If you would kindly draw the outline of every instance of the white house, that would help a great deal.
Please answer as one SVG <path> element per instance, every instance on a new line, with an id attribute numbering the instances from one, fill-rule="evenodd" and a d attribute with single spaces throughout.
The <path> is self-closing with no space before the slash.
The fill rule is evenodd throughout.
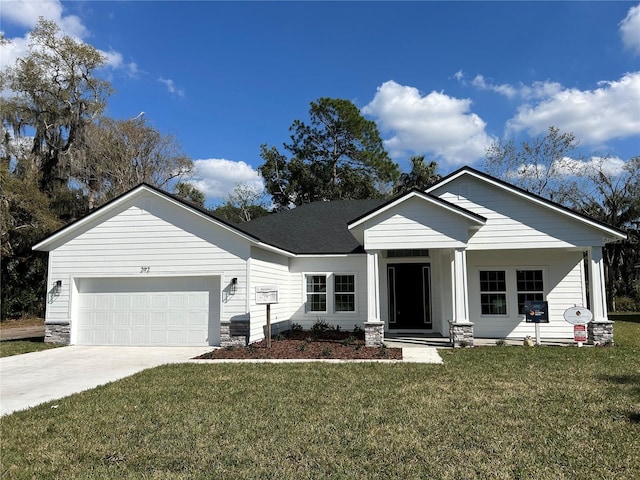
<path id="1" fill-rule="evenodd" d="M 320 319 L 347 329 L 364 326 L 370 342 L 380 341 L 383 333 L 426 333 L 473 341 L 473 337 L 518 338 L 533 334 L 534 327 L 524 321 L 523 307 L 526 300 L 546 300 L 549 307 L 549 323 L 541 327 L 546 338 L 571 339 L 574 328 L 563 319 L 563 311 L 576 305 L 590 307 L 594 325 L 608 325 L 602 247 L 605 243 L 626 238 L 624 233 L 466 166 L 446 177 L 425 192 L 415 190 L 392 200 L 358 200 L 314 203 L 238 225 L 230 224 L 191 204 L 146 184 L 139 186 L 36 244 L 34 250 L 49 251 L 46 340 L 74 344 L 161 345 L 223 345 L 258 341 L 265 336 L 266 306 L 256 303 L 256 287 L 277 286 L 279 303 L 271 305 L 271 319 L 276 329 L 296 322 L 307 328 Z"/>

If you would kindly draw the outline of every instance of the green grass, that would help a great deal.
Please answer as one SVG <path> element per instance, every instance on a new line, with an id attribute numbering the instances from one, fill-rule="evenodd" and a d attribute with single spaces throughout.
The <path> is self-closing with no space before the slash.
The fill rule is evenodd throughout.
<path id="1" fill-rule="evenodd" d="M 580 479 L 634 479 L 640 469 L 640 323 L 617 322 L 615 348 L 535 347 L 490 347 L 442 351 L 445 365 L 387 364 L 264 364 L 172 365 L 149 370 L 123 380 L 0 419 L 3 475 L 8 478 L 150 478 L 157 479 L 238 478 L 287 478 Z"/>
<path id="2" fill-rule="evenodd" d="M 56 344 L 45 343 L 40 339 L 38 340 L 9 340 L 0 342 L 0 357 L 4 357 L 45 350 L 61 346 Z"/>

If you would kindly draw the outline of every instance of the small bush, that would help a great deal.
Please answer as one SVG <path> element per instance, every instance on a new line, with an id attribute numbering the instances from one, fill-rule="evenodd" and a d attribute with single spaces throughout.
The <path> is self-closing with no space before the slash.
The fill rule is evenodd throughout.
<path id="1" fill-rule="evenodd" d="M 324 347 L 322 350 L 322 355 L 325 357 L 330 357 L 331 355 L 331 349 L 328 347 Z"/>
<path id="2" fill-rule="evenodd" d="M 378 355 L 381 357 L 387 357 L 388 355 L 388 347 L 384 344 L 382 344 L 379 348 L 379 350 Z"/>
<path id="3" fill-rule="evenodd" d="M 507 344 L 505 339 L 500 339 L 496 340 L 496 346 L 506 346 Z"/>
<path id="4" fill-rule="evenodd" d="M 342 344 L 346 346 L 349 346 L 355 343 L 356 339 L 357 338 L 352 335 L 349 335 L 348 337 L 343 340 L 342 339 Z"/>
<path id="5" fill-rule="evenodd" d="M 301 352 L 306 350 L 307 345 L 306 343 L 302 343 L 298 346 L 298 350 L 301 351 Z"/>
<path id="6" fill-rule="evenodd" d="M 364 334 L 364 329 L 359 325 L 357 324 L 354 326 L 353 333 L 357 335 L 361 335 Z"/>
<path id="7" fill-rule="evenodd" d="M 620 296 L 615 298 L 615 306 L 617 312 L 640 312 L 640 300 L 629 297 L 624 296 Z"/>
<path id="8" fill-rule="evenodd" d="M 291 324 L 290 329 L 291 331 L 296 332 L 302 331 L 303 329 L 302 325 L 298 324 L 300 323 L 293 323 Z"/>
<path id="9" fill-rule="evenodd" d="M 312 326 L 310 330 L 313 334 L 317 335 L 321 335 L 331 330 L 331 326 L 324 319 L 318 318 L 317 320 Z"/>

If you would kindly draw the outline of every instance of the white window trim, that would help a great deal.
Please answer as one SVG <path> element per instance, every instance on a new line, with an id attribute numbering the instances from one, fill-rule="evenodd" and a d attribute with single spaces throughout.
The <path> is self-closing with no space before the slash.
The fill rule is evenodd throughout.
<path id="1" fill-rule="evenodd" d="M 542 293 L 543 299 L 546 300 L 548 295 L 546 268 L 542 267 L 515 267 L 513 272 L 514 276 L 515 303 L 516 314 L 523 318 L 527 315 L 520 313 L 518 307 L 518 293 Z M 541 271 L 542 273 L 543 291 L 529 291 L 527 292 L 518 290 L 517 283 L 517 271 Z"/>
<path id="2" fill-rule="evenodd" d="M 330 279 L 329 281 L 330 274 L 326 272 L 305 272 L 302 279 L 303 283 L 304 301 L 304 307 L 305 315 L 311 315 L 326 314 L 330 311 L 329 308 L 330 293 L 329 295 L 330 287 Z M 324 311 L 319 310 L 315 311 L 310 310 L 308 304 L 308 295 L 316 293 L 317 292 L 308 292 L 307 287 L 307 278 L 310 276 L 321 276 L 325 277 L 326 290 L 324 293 L 326 297 L 325 305 L 326 307 Z"/>
<path id="3" fill-rule="evenodd" d="M 480 314 L 480 318 L 493 318 L 498 319 L 517 318 L 524 319 L 525 315 L 520 313 L 518 309 L 518 302 L 517 275 L 516 271 L 533 270 L 541 270 L 543 283 L 543 298 L 547 301 L 549 293 L 548 270 L 548 266 L 535 265 L 531 266 L 509 265 L 503 265 L 499 266 L 475 266 L 478 273 L 478 293 L 482 295 L 479 279 L 479 271 L 505 271 L 506 287 L 507 314 Z M 481 301 L 479 295 L 478 300 L 478 304 L 481 308 Z"/>
<path id="4" fill-rule="evenodd" d="M 353 317 L 358 315 L 358 292 L 359 284 L 357 272 L 350 271 L 346 272 L 338 271 L 333 272 L 302 272 L 302 286 L 304 310 L 304 316 L 325 315 L 333 317 Z M 335 309 L 335 275 L 354 276 L 354 311 L 343 311 L 337 312 Z M 327 290 L 326 291 L 326 311 L 309 311 L 307 303 L 307 276 L 324 276 L 326 279 Z"/>
<path id="5" fill-rule="evenodd" d="M 332 310 L 334 315 L 341 316 L 352 316 L 357 314 L 358 308 L 358 275 L 354 272 L 332 272 L 330 276 L 331 278 L 332 298 Z M 336 311 L 335 302 L 335 295 L 338 293 L 348 293 L 346 292 L 335 292 L 335 275 L 344 276 L 352 276 L 354 280 L 354 289 L 353 293 L 354 301 L 354 310 L 350 311 Z"/>
<path id="6" fill-rule="evenodd" d="M 511 311 L 510 298 L 509 267 L 502 266 L 500 267 L 478 267 L 478 288 L 479 294 L 480 316 L 483 318 L 498 318 L 502 319 L 510 317 L 510 309 Z M 491 271 L 501 271 L 505 273 L 505 284 L 506 290 L 503 292 L 483 292 L 480 278 L 480 273 L 484 271 L 488 272 Z M 505 297 L 506 309 L 506 313 L 502 314 L 482 314 L 482 294 L 493 294 L 500 294 L 504 293 Z"/>

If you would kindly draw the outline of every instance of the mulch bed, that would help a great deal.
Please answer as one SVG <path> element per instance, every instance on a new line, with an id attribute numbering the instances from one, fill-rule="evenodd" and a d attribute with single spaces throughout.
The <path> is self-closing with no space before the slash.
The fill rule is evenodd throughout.
<path id="1" fill-rule="evenodd" d="M 267 348 L 266 339 L 245 347 L 225 347 L 210 352 L 195 358 L 200 359 L 343 359 L 366 360 L 402 360 L 402 348 L 372 347 L 365 347 L 364 336 L 360 333 L 355 334 L 350 332 L 333 331 L 314 333 L 307 331 L 289 331 L 271 339 L 271 347 Z"/>

